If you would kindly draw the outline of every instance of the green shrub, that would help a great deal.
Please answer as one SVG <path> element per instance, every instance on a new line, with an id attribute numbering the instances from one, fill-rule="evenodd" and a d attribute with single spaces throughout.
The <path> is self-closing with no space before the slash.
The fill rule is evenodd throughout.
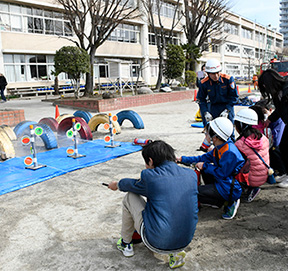
<path id="1" fill-rule="evenodd" d="M 185 71 L 185 80 L 186 84 L 190 87 L 194 87 L 195 86 L 197 77 L 196 72 L 190 70 L 186 70 L 188 71 Z"/>

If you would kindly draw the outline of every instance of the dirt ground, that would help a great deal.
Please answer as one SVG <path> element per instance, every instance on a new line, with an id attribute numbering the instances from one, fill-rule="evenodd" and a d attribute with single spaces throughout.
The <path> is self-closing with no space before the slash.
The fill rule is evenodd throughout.
<path id="1" fill-rule="evenodd" d="M 65 271 L 124 270 L 169 270 L 167 256 L 154 254 L 141 243 L 134 246 L 135 255 L 131 258 L 125 258 L 116 248 L 116 242 L 120 236 L 121 222 L 121 204 L 125 193 L 108 189 L 100 184 L 125 177 L 138 178 L 144 164 L 141 153 L 137 152 L 117 159 L 69 173 L 17 191 L 0 196 L 0 270 L 7 271 L 61 270 Z M 230 221 L 221 219 L 222 210 L 204 207 L 199 210 L 199 220 L 194 238 L 187 248 L 186 264 L 180 270 L 210 271 L 251 270 L 267 271 L 288 270 L 288 190 L 267 184 L 263 186 L 261 192 L 252 203 L 241 203 L 235 218 Z M 177 155 L 201 155 L 201 152 L 196 151 L 203 139 L 202 129 L 190 127 L 199 106 L 190 100 L 131 108 L 139 114 L 144 121 L 145 129 L 137 131 L 129 121 L 124 121 L 121 134 L 115 136 L 118 141 L 131 141 L 135 138 L 161 139 L 172 145 L 176 150 Z M 39 102 L 40 112 L 53 116 L 55 110 L 53 105 Z M 26 119 L 38 121 L 42 117 L 32 113 L 30 108 L 36 109 L 36 104 L 25 108 Z M 94 134 L 94 138 L 104 138 L 104 132 L 100 130 Z M 71 110 L 60 108 L 61 113 L 70 113 Z M 17 102 L 9 102 L 11 107 L 17 107 Z M 234 110 L 238 111 L 241 107 L 237 106 Z"/>

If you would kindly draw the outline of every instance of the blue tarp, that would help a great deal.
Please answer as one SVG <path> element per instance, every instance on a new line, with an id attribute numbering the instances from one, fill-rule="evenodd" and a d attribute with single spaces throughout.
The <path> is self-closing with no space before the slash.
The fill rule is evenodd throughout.
<path id="1" fill-rule="evenodd" d="M 78 153 L 87 156 L 75 159 L 67 156 L 65 147 L 37 154 L 38 165 L 39 163 L 47 166 L 36 170 L 26 169 L 24 162 L 24 157 L 19 157 L 7 160 L 7 161 L 0 163 L 0 170 L 1 174 L 0 183 L 0 195 L 4 194 L 26 187 L 52 178 L 72 171 L 101 163 L 122 156 L 135 152 L 140 151 L 143 147 L 127 142 L 115 142 L 115 144 L 121 144 L 121 147 L 111 148 L 106 148 L 107 143 L 102 140 L 95 140 L 79 145 L 78 146 Z"/>

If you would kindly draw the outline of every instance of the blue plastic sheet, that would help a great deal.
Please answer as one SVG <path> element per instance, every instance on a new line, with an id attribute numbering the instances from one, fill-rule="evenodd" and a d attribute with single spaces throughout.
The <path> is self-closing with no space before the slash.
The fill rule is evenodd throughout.
<path id="1" fill-rule="evenodd" d="M 75 159 L 66 156 L 66 147 L 60 148 L 37 154 L 37 163 L 45 165 L 47 166 L 36 170 L 26 169 L 24 162 L 24 157 L 19 157 L 8 160 L 0 164 L 0 170 L 1 174 L 0 183 L 0 195 L 2 195 L 29 186 L 75 170 L 94 165 L 119 157 L 135 152 L 140 151 L 143 147 L 127 142 L 115 142 L 115 144 L 120 144 L 120 147 L 110 148 L 104 147 L 109 145 L 102 140 L 95 140 L 79 145 L 78 146 L 78 153 L 87 156 Z"/>

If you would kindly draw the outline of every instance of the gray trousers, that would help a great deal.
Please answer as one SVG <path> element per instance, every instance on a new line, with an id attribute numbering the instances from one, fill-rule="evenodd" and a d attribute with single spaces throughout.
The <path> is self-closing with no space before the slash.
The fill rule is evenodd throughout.
<path id="1" fill-rule="evenodd" d="M 132 237 L 135 230 L 140 234 L 140 228 L 143 221 L 142 212 L 145 208 L 146 204 L 146 202 L 142 196 L 135 194 L 131 192 L 128 192 L 125 196 L 123 200 L 122 217 L 122 223 L 121 238 L 122 236 L 124 242 L 129 243 L 132 241 Z"/>

